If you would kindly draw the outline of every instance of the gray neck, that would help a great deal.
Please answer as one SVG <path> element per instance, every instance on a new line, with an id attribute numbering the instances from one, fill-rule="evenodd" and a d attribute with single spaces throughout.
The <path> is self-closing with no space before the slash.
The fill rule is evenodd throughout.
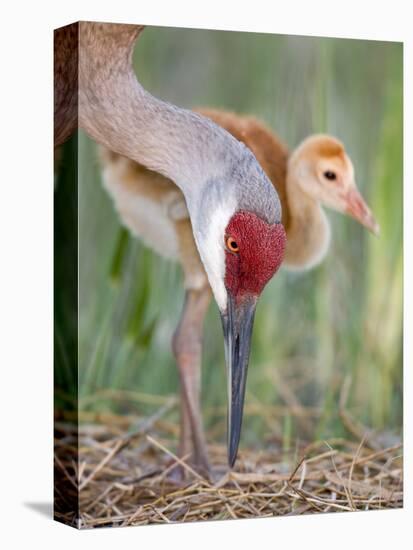
<path id="1" fill-rule="evenodd" d="M 281 216 L 278 198 L 272 186 L 250 151 L 227 132 L 205 117 L 157 99 L 143 89 L 133 71 L 131 60 L 135 40 L 142 29 L 137 26 L 88 23 L 80 23 L 79 87 L 79 124 L 93 139 L 118 153 L 130 158 L 152 170 L 156 171 L 173 180 L 183 191 L 192 217 L 208 204 L 213 210 L 215 200 L 228 197 L 233 199 L 238 208 L 253 211 L 271 223 L 279 221 Z"/>

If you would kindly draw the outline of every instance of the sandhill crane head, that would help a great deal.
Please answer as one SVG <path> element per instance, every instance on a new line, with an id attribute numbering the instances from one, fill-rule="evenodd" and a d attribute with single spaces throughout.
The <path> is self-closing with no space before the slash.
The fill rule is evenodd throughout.
<path id="1" fill-rule="evenodd" d="M 249 150 L 239 143 L 241 155 L 231 169 L 221 176 L 218 183 L 205 185 L 200 213 L 192 217 L 194 235 L 221 315 L 224 333 L 228 383 L 228 459 L 231 466 L 235 463 L 240 437 L 247 371 L 253 322 L 257 301 L 264 287 L 280 267 L 283 258 L 286 241 L 285 231 L 281 221 L 281 207 L 277 193 Z"/>
<path id="2" fill-rule="evenodd" d="M 296 180 L 304 192 L 322 204 L 342 213 L 348 214 L 376 235 L 379 233 L 379 226 L 366 202 L 360 193 L 356 185 L 353 165 L 341 142 L 334 137 L 319 134 L 311 136 L 302 142 L 291 156 L 288 168 L 296 172 Z"/>

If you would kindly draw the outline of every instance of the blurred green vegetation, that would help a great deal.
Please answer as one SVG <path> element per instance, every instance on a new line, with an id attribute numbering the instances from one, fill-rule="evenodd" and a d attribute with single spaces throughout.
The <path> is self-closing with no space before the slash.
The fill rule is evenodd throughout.
<path id="1" fill-rule="evenodd" d="M 195 30 L 148 28 L 142 35 L 135 52 L 134 63 L 142 85 L 159 97 L 185 107 L 213 106 L 255 115 L 276 130 L 291 148 L 312 132 L 328 132 L 342 139 L 355 165 L 357 181 L 381 225 L 381 237 L 375 238 L 353 220 L 329 211 L 333 235 L 330 251 L 322 265 L 310 272 L 297 274 L 281 270 L 264 291 L 256 315 L 246 400 L 248 412 L 243 426 L 243 443 L 254 444 L 275 433 L 288 445 L 295 436 L 340 436 L 344 429 L 338 416 L 338 403 L 343 381 L 352 377 L 348 408 L 356 419 L 374 428 L 400 432 L 402 423 L 402 93 L 402 44 L 395 43 Z M 114 400 L 98 391 L 108 389 L 160 395 L 177 392 L 178 378 L 169 344 L 180 314 L 184 297 L 180 267 L 157 256 L 121 228 L 111 202 L 102 187 L 95 143 L 79 132 L 79 388 L 83 410 L 145 411 L 144 398 Z M 203 405 L 211 412 L 206 419 L 209 426 L 225 417 L 226 389 L 222 331 L 216 304 L 211 305 L 206 324 L 203 363 Z M 301 406 L 308 410 L 308 418 L 299 416 Z"/>
<path id="2" fill-rule="evenodd" d="M 54 202 L 54 351 L 54 377 L 55 389 L 59 388 L 72 398 L 65 401 L 65 409 L 76 413 L 77 409 L 78 385 L 78 310 L 77 306 L 78 286 L 78 255 L 77 247 L 78 225 L 78 203 L 77 199 L 78 179 L 77 162 L 78 146 L 77 133 L 68 140 L 63 149 L 57 149 L 55 153 L 55 167 L 61 169 L 56 171 Z M 59 407 L 59 392 L 55 391 L 55 404 Z"/>

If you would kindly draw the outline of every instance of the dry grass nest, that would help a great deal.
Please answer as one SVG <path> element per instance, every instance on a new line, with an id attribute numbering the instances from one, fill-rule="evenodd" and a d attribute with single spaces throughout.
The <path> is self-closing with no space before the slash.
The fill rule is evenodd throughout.
<path id="1" fill-rule="evenodd" d="M 350 439 L 334 439 L 309 443 L 297 442 L 293 450 L 287 451 L 277 442 L 265 442 L 262 450 L 246 449 L 242 444 L 235 469 L 228 472 L 226 444 L 208 445 L 212 472 L 209 479 L 193 469 L 185 458 L 179 459 L 175 453 L 178 426 L 164 416 L 176 405 L 176 399 L 163 404 L 153 416 L 144 418 L 128 415 L 80 413 L 73 423 L 67 414 L 56 419 L 55 490 L 55 519 L 82 528 L 136 525 L 318 513 L 399 508 L 403 506 L 402 463 L 402 443 L 392 441 L 390 446 L 367 431 L 360 435 L 360 426 L 352 425 L 350 417 L 344 419 L 353 435 Z M 174 480 L 173 471 L 178 465 L 185 474 L 185 480 Z"/>

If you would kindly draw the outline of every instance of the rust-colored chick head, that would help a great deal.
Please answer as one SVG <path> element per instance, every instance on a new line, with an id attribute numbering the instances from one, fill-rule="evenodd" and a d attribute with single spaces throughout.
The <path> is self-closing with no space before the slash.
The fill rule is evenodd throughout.
<path id="1" fill-rule="evenodd" d="M 293 171 L 297 183 L 306 194 L 324 205 L 342 213 L 348 214 L 375 234 L 379 234 L 379 226 L 366 202 L 360 193 L 356 185 L 353 165 L 342 143 L 337 139 L 331 136 L 319 134 L 310 136 L 302 142 L 292 154 L 289 161 L 289 170 Z"/>

